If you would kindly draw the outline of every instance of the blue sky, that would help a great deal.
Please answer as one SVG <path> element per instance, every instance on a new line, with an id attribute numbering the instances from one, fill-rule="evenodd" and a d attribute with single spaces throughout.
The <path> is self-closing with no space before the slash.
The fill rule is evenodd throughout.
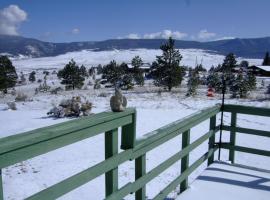
<path id="1" fill-rule="evenodd" d="M 165 38 L 172 36 L 177 39 L 205 41 L 231 37 L 248 38 L 270 36 L 270 28 L 269 24 L 270 14 L 269 10 L 270 6 L 270 0 L 135 0 L 39 0 L 0 0 L 0 34 L 20 35 L 39 39 L 47 41 L 59 42 L 82 41 L 92 41 L 116 38 Z"/>

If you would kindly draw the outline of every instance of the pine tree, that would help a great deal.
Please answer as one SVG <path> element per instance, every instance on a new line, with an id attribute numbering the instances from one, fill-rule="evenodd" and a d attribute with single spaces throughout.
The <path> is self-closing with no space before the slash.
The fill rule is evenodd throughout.
<path id="1" fill-rule="evenodd" d="M 121 66 L 117 64 L 115 60 L 114 60 L 109 63 L 109 64 L 104 66 L 102 70 L 102 78 L 107 80 L 109 82 L 114 86 L 115 86 L 121 82 L 122 78 L 122 77 L 125 73 L 125 70 L 123 65 Z"/>
<path id="2" fill-rule="evenodd" d="M 85 79 L 83 74 L 80 68 L 73 59 L 63 68 L 65 69 L 60 70 L 57 75 L 58 77 L 58 78 L 62 79 L 61 84 L 67 85 L 66 86 L 67 89 L 72 88 L 73 90 L 76 88 L 80 89 L 83 86 L 84 82 Z"/>
<path id="3" fill-rule="evenodd" d="M 269 52 L 266 52 L 266 54 L 263 61 L 262 65 L 265 66 L 270 66 L 270 59 Z"/>
<path id="4" fill-rule="evenodd" d="M 5 93 L 7 93 L 7 89 L 11 87 L 14 87 L 16 83 L 18 77 L 16 71 L 16 70 L 12 63 L 7 56 L 0 56 L 0 90 L 1 90 Z"/>
<path id="5" fill-rule="evenodd" d="M 256 88 L 256 84 L 257 80 L 256 82 L 256 77 L 252 72 L 248 72 L 247 75 L 247 82 L 249 90 L 250 91 L 257 89 Z"/>
<path id="6" fill-rule="evenodd" d="M 166 87 L 170 92 L 172 88 L 180 85 L 182 81 L 183 77 L 182 76 L 182 69 L 179 65 L 182 58 L 181 54 L 180 54 L 179 50 L 176 50 L 174 46 L 174 40 L 170 37 L 166 43 L 162 45 L 161 46 L 160 48 L 163 52 L 161 56 L 157 56 L 155 62 L 153 62 L 151 69 L 151 74 L 154 80 L 154 84 L 158 86 L 162 86 Z"/>
<path id="7" fill-rule="evenodd" d="M 212 71 L 207 77 L 207 85 L 212 88 L 214 88 L 216 92 L 222 92 L 222 86 L 223 88 L 222 80 L 219 74 L 217 73 L 219 72 Z"/>
<path id="8" fill-rule="evenodd" d="M 189 77 L 187 85 L 188 86 L 188 90 L 186 96 L 192 96 L 196 95 L 196 91 L 199 84 L 200 79 L 199 78 L 199 74 L 197 70 L 192 70 L 190 71 L 189 72 Z"/>
<path id="9" fill-rule="evenodd" d="M 29 76 L 29 81 L 32 82 L 32 83 L 36 81 L 36 77 L 35 76 L 36 72 L 34 71 L 32 71 Z"/>
<path id="10" fill-rule="evenodd" d="M 237 66 L 237 64 L 236 66 L 237 62 L 235 56 L 233 53 L 229 53 L 225 58 L 221 67 L 221 71 L 224 73 L 226 74 L 224 75 L 228 75 L 233 71 L 231 70 Z"/>
<path id="11" fill-rule="evenodd" d="M 235 78 L 234 79 L 231 85 L 230 86 L 230 90 L 232 93 L 232 98 L 234 98 L 238 97 L 243 98 L 247 97 L 247 96 L 249 89 L 249 85 L 247 79 L 245 79 L 242 73 L 243 72 L 239 72 Z"/>
<path id="12" fill-rule="evenodd" d="M 131 63 L 133 67 L 133 73 L 134 79 L 136 83 L 137 84 L 141 86 L 145 85 L 144 84 L 144 80 L 143 73 L 142 69 L 139 68 L 143 65 L 143 63 L 142 59 L 138 56 L 136 56 L 132 59 Z"/>
<path id="13" fill-rule="evenodd" d="M 83 77 L 89 77 L 89 75 L 87 71 L 85 66 L 83 65 L 82 64 L 80 68 L 81 74 Z"/>

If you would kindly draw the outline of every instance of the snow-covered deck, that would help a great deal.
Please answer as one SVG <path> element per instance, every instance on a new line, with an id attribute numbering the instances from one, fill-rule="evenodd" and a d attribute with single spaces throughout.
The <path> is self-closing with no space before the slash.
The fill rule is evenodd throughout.
<path id="1" fill-rule="evenodd" d="M 218 163 L 216 162 L 208 167 L 190 186 L 187 190 L 182 193 L 176 200 L 216 200 L 216 199 L 223 200 L 238 200 L 242 199 L 249 200 L 269 200 L 270 196 L 270 171 L 254 168 L 248 167 L 241 165 L 232 165 L 225 163 L 220 162 Z"/>

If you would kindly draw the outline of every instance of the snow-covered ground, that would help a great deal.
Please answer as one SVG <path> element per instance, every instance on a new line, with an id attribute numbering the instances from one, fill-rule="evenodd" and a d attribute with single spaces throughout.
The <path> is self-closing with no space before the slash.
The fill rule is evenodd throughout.
<path id="1" fill-rule="evenodd" d="M 72 57 L 79 65 L 83 64 L 87 67 L 95 66 L 99 64 L 108 64 L 110 61 L 115 60 L 120 63 L 123 62 L 130 63 L 132 58 L 138 55 L 142 58 L 143 62 L 151 63 L 155 60 L 157 55 L 161 55 L 161 50 L 147 49 L 136 49 L 132 50 L 123 50 L 101 51 L 84 50 L 77 52 L 72 52 L 54 57 L 32 58 L 19 58 L 13 60 L 14 65 L 19 69 L 26 69 L 30 70 L 37 69 L 50 69 L 57 68 L 55 69 L 63 68 L 70 60 Z M 224 56 L 216 53 L 198 49 L 179 49 L 183 57 L 181 64 L 189 66 L 194 67 L 197 59 L 198 64 L 202 63 L 204 67 L 208 69 L 212 66 L 216 66 L 223 62 Z M 250 65 L 262 63 L 262 59 L 258 59 L 238 58 L 238 61 L 245 60 L 249 61 Z"/>
<path id="2" fill-rule="evenodd" d="M 62 180 L 104 160 L 104 135 L 99 135 L 79 142 L 3 169 L 3 178 L 5 199 L 12 200 L 23 199 Z M 92 86 L 83 87 L 85 90 L 63 91 L 58 94 L 42 93 L 34 94 L 34 90 L 40 84 L 36 83 L 26 85 L 17 86 L 15 91 L 24 93 L 28 95 L 28 102 L 16 102 L 18 110 L 14 111 L 8 110 L 6 103 L 14 100 L 15 96 L 10 94 L 0 98 L 0 138 L 65 121 L 71 119 L 54 119 L 47 117 L 46 113 L 51 109 L 53 105 L 58 105 L 61 100 L 78 95 L 94 104 L 92 112 L 97 113 L 110 109 L 109 100 L 113 90 L 109 88 L 94 90 Z M 155 87 L 147 81 L 145 87 L 137 87 L 130 91 L 124 92 L 128 100 L 128 106 L 136 108 L 138 113 L 137 118 L 137 139 L 147 133 L 169 123 L 187 116 L 204 108 L 222 102 L 218 94 L 213 98 L 206 97 L 206 87 L 200 86 L 197 97 L 185 97 L 187 85 L 183 84 L 180 88 L 176 88 L 171 92 L 159 92 L 160 89 Z M 130 61 L 132 57 L 139 54 L 146 62 L 151 62 L 159 52 L 158 50 L 132 50 L 102 52 L 96 52 L 86 51 L 70 53 L 52 58 L 42 58 L 14 60 L 14 65 L 20 70 L 25 72 L 35 69 L 45 69 L 62 68 L 72 57 L 80 64 L 96 65 L 102 62 L 107 63 L 113 59 L 119 61 Z M 147 155 L 147 172 L 181 149 L 181 137 L 179 136 L 152 150 Z M 102 176 L 65 195 L 59 199 L 104 199 L 104 176 Z M 170 182 L 180 174 L 180 161 L 179 161 L 147 185 L 147 197 L 152 198 Z M 261 88 L 259 79 L 257 90 L 251 93 L 248 99 L 231 99 L 227 96 L 226 103 L 247 105 L 270 108 L 270 99 L 264 92 L 270 80 L 265 78 L 265 87 Z M 199 62 L 203 54 L 203 61 L 211 66 L 222 62 L 223 56 L 215 55 L 199 50 L 180 50 L 184 57 L 183 62 L 194 66 L 196 55 Z M 263 130 L 270 130 L 270 118 L 244 115 L 239 115 L 238 125 Z M 236 162 L 263 168 L 270 168 L 270 158 L 241 153 L 236 153 Z M 241 134 L 237 136 L 237 144 L 270 150 L 270 140 L 263 138 Z M 119 166 L 119 187 L 134 180 L 134 161 L 129 161 Z M 191 142 L 207 132 L 209 128 L 208 120 L 191 129 Z M 191 163 L 207 151 L 208 145 L 206 141 L 191 153 L 190 158 Z M 59 83 L 55 74 L 49 74 L 47 83 L 53 88 L 58 87 Z M 191 175 L 190 182 L 202 172 L 205 166 L 203 165 Z M 228 160 L 228 152 L 223 149 L 222 154 L 222 160 Z M 229 137 L 228 132 L 223 132 L 223 141 L 228 141 Z M 37 79 L 43 78 L 42 70 L 37 70 Z M 225 114 L 225 123 L 229 123 L 230 119 L 229 114 Z M 177 197 L 178 188 L 169 196 Z M 134 195 L 130 195 L 125 199 L 134 199 Z M 261 63 L 260 59 L 255 61 Z"/>
<path id="3" fill-rule="evenodd" d="M 263 200 L 268 200 L 270 195 L 270 170 L 267 171 L 254 168 L 248 168 L 244 166 L 238 165 L 231 166 L 225 163 L 214 163 L 197 178 L 188 189 L 177 198 L 177 200 L 188 200 L 201 199 L 216 200 L 214 199 L 225 200 L 229 199 L 232 200 L 237 200 L 241 199 L 250 200 L 258 199 Z"/>

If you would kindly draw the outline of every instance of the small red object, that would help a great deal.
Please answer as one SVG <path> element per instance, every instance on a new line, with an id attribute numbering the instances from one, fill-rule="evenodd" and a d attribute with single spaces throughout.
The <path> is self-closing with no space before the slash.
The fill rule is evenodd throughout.
<path id="1" fill-rule="evenodd" d="M 214 97 L 214 92 L 213 88 L 209 87 L 207 92 L 207 96 L 210 97 Z"/>

